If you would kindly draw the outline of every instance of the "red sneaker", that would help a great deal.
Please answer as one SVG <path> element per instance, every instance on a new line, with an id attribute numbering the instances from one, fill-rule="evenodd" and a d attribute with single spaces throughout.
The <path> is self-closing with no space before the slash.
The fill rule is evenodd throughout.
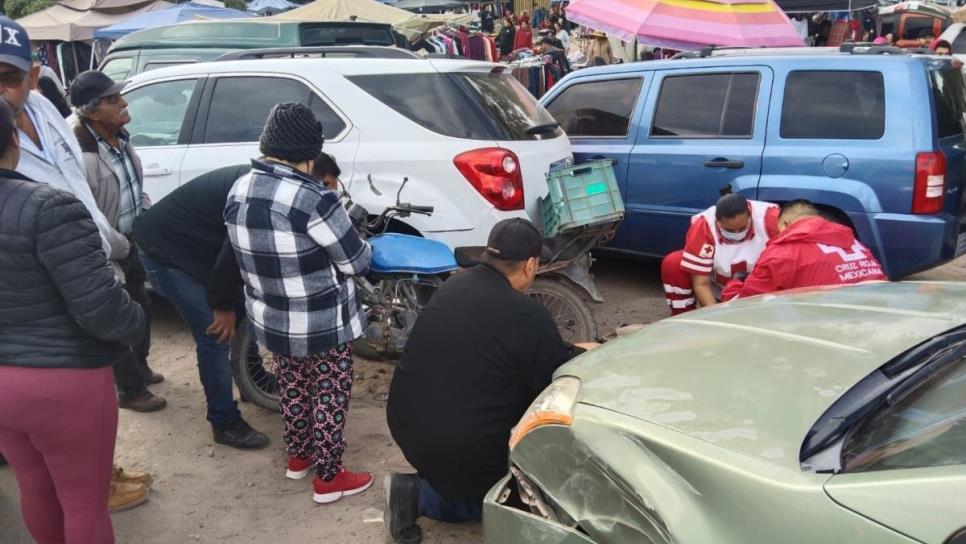
<path id="1" fill-rule="evenodd" d="M 343 497 L 361 493 L 371 487 L 373 480 L 372 474 L 367 472 L 350 472 L 342 469 L 331 482 L 326 482 L 316 475 L 313 480 L 314 495 L 313 498 L 316 503 L 323 504 L 334 502 Z"/>
<path id="2" fill-rule="evenodd" d="M 289 455 L 286 473 L 287 478 L 295 480 L 303 479 L 305 477 L 311 472 L 315 465 L 315 461 L 310 458 L 302 458 L 291 456 Z"/>

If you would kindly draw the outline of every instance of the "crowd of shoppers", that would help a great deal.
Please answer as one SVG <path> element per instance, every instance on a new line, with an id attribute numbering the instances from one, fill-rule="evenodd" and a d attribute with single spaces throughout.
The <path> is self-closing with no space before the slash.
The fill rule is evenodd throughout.
<path id="1" fill-rule="evenodd" d="M 41 84 L 26 31 L 4 16 L 0 26 L 17 30 L 0 43 L 0 326 L 0 451 L 13 468 L 20 490 L 23 519 L 38 544 L 114 542 L 109 512 L 132 507 L 148 499 L 152 476 L 113 465 L 119 406 L 143 413 L 163 409 L 167 402 L 147 388 L 165 379 L 149 367 L 151 302 L 146 283 L 171 303 L 192 332 L 214 442 L 245 450 L 267 447 L 269 438 L 245 422 L 233 397 L 229 347 L 242 316 L 250 320 L 258 345 L 272 354 L 280 400 L 288 479 L 311 478 L 313 501 L 325 504 L 365 491 L 374 481 L 373 474 L 344 467 L 345 427 L 353 383 L 352 342 L 364 334 L 365 319 L 353 278 L 368 273 L 373 250 L 352 224 L 341 202 L 339 166 L 323 151 L 323 126 L 308 106 L 286 102 L 273 107 L 260 138 L 260 156 L 247 165 L 224 167 L 185 183 L 154 206 L 145 192 L 142 164 L 124 127 L 132 121 L 119 83 L 100 72 L 81 73 L 68 93 L 77 118 L 69 127 L 56 85 L 43 84 L 53 101 L 30 89 Z M 419 517 L 455 522 L 481 519 L 483 494 L 506 472 L 509 432 L 560 365 L 597 345 L 564 343 L 547 309 L 524 294 L 534 281 L 542 253 L 543 235 L 531 221 L 517 218 L 499 222 L 491 232 L 480 264 L 447 280 L 421 312 L 392 381 L 386 416 L 392 435 L 417 473 L 387 476 L 385 523 L 395 543 L 420 543 Z M 731 299 L 801 287 L 886 279 L 879 264 L 848 228 L 822 217 L 821 210 L 803 199 L 779 206 L 725 193 L 714 206 L 694 217 L 683 250 L 666 257 L 661 272 L 672 314 Z M 501 30 L 500 46 L 533 43 L 527 13 Z M 543 46 L 566 48 L 567 28 L 555 14 L 540 22 L 552 31 Z"/>

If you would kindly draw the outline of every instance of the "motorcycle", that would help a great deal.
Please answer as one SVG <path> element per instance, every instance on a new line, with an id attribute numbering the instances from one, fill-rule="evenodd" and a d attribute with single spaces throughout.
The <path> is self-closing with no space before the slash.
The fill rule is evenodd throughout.
<path id="1" fill-rule="evenodd" d="M 453 253 L 445 243 L 412 235 L 387 232 L 394 219 L 408 217 L 414 214 L 433 215 L 434 207 L 402 203 L 400 197 L 409 178 L 405 178 L 396 196 L 396 203 L 374 217 L 363 207 L 353 202 L 347 190 L 341 190 L 344 205 L 352 223 L 372 248 L 371 268 L 367 276 L 353 278 L 366 316 L 364 335 L 353 343 L 354 352 L 367 359 L 392 361 L 400 358 L 421 309 L 449 275 L 477 264 L 485 247 L 459 247 Z M 592 263 L 590 251 L 609 240 L 618 225 L 614 223 L 592 226 L 547 240 L 537 277 L 527 294 L 534 297 L 548 308 L 564 340 L 574 343 L 598 340 L 596 323 L 586 299 L 603 302 L 589 271 Z M 247 319 L 241 319 L 231 351 L 231 358 L 236 383 L 243 399 L 267 409 L 278 410 L 278 385 L 269 355 L 255 345 L 253 331 Z"/>

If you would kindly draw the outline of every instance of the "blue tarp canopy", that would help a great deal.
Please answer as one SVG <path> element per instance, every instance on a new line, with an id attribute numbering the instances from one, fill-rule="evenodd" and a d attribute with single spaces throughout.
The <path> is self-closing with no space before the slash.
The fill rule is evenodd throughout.
<path id="1" fill-rule="evenodd" d="M 159 10 L 142 13 L 110 26 L 94 31 L 94 39 L 117 39 L 135 31 L 154 27 L 170 25 L 200 17 L 212 19 L 251 18 L 251 14 L 239 10 L 217 7 L 189 2 Z"/>
<path id="2" fill-rule="evenodd" d="M 254 0 L 248 3 L 248 12 L 260 15 L 272 15 L 299 7 L 299 5 L 286 0 Z"/>

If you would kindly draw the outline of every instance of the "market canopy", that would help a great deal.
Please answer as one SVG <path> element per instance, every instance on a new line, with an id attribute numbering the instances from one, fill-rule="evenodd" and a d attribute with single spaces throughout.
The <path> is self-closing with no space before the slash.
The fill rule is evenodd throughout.
<path id="1" fill-rule="evenodd" d="M 132 32 L 148 28 L 170 25 L 198 18 L 215 19 L 251 18 L 251 14 L 238 10 L 227 8 L 220 8 L 192 2 L 174 5 L 160 10 L 145 12 L 132 16 L 119 23 L 94 31 L 94 39 L 108 39 L 115 40 Z"/>
<path id="2" fill-rule="evenodd" d="M 46 9 L 16 20 L 26 30 L 32 41 L 89 41 L 93 39 L 94 32 L 99 29 L 116 24 L 134 15 L 164 9 L 172 5 L 162 0 L 65 0 Z"/>
<path id="3" fill-rule="evenodd" d="M 422 34 L 442 23 L 420 17 L 410 12 L 387 5 L 374 0 L 317 0 L 309 4 L 265 19 L 279 21 L 344 21 L 357 20 L 367 22 L 390 24 L 399 32 L 411 40 L 417 40 Z"/>
<path id="4" fill-rule="evenodd" d="M 300 6 L 287 0 L 254 0 L 248 4 L 247 12 L 258 15 L 272 15 L 284 12 Z"/>
<path id="5" fill-rule="evenodd" d="M 642 44 L 679 50 L 695 50 L 710 45 L 744 47 L 764 47 L 804 46 L 802 40 L 785 14 L 772 0 L 574 0 L 566 9 L 567 16 L 572 21 L 595 30 L 599 30 L 628 42 L 636 40 Z"/>

